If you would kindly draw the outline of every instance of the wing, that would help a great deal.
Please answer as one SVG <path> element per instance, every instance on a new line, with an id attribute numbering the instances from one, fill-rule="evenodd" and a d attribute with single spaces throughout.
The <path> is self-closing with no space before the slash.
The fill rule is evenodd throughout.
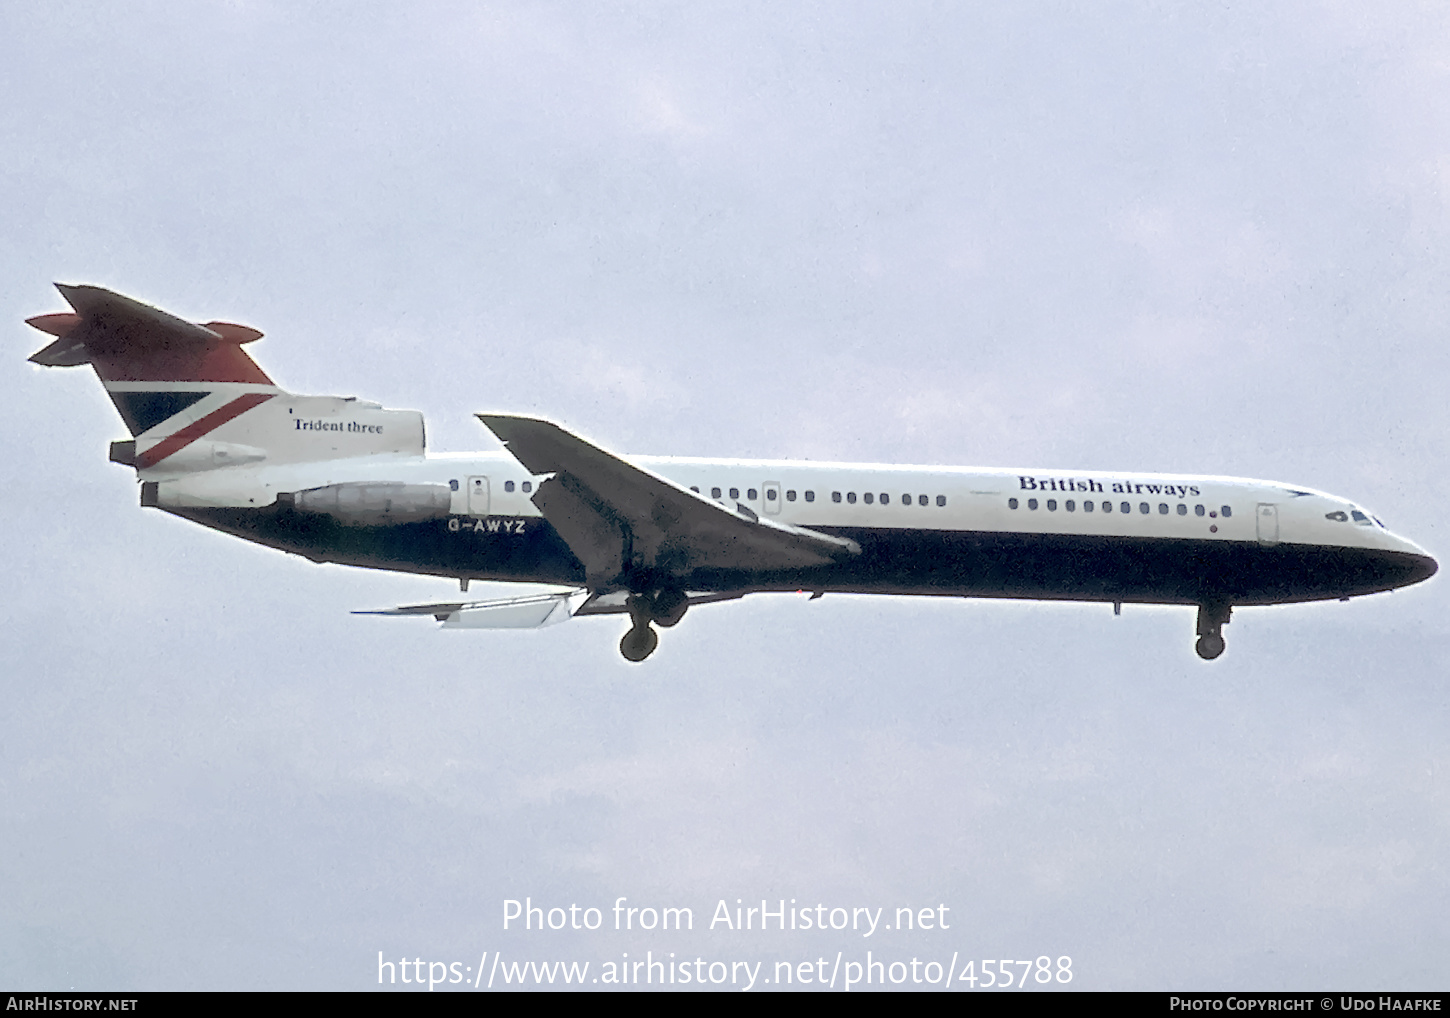
<path id="1" fill-rule="evenodd" d="M 847 539 L 760 518 L 741 504 L 734 511 L 608 452 L 557 425 L 541 419 L 513 415 L 479 414 L 479 418 L 505 445 L 510 453 L 531 473 L 555 475 L 541 484 L 532 501 L 585 565 L 587 585 L 595 591 L 616 586 L 627 565 L 682 576 L 697 568 L 756 572 L 783 571 L 822 566 L 860 553 L 859 545 Z"/>
<path id="2" fill-rule="evenodd" d="M 351 614 L 414 617 L 431 615 L 446 627 L 496 629 L 537 628 L 556 624 L 577 616 L 628 614 L 627 592 L 593 594 L 581 589 L 471 602 L 450 602 L 404 606 L 389 609 L 356 611 Z M 745 591 L 729 592 L 686 592 L 689 606 L 742 598 Z"/>
<path id="3" fill-rule="evenodd" d="M 538 628 L 567 620 L 581 608 L 587 599 L 587 591 L 576 590 L 552 592 L 474 602 L 453 602 L 405 606 L 389 609 L 352 612 L 356 614 L 399 616 L 416 616 L 431 615 L 447 627 L 500 629 L 519 628 Z"/>

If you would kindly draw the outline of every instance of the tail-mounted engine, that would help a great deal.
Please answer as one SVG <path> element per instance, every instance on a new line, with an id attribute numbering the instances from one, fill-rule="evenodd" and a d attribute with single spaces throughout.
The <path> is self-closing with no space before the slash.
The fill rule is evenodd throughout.
<path id="1" fill-rule="evenodd" d="M 448 484 L 389 482 L 350 482 L 279 494 L 277 504 L 301 512 L 328 515 L 347 526 L 379 526 L 447 518 L 453 494 Z"/>

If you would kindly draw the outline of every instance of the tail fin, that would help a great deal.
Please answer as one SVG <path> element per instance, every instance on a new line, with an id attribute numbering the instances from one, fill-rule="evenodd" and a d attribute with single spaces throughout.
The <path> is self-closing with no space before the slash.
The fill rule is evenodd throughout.
<path id="1" fill-rule="evenodd" d="M 141 435 L 206 397 L 218 386 L 244 386 L 253 391 L 278 391 L 271 380 L 240 346 L 260 338 L 262 333 L 249 327 L 220 322 L 197 325 L 100 287 L 56 284 L 75 312 L 45 315 L 29 319 L 26 323 L 59 338 L 28 359 L 44 366 L 92 365 L 133 436 Z"/>
<path id="2" fill-rule="evenodd" d="M 422 415 L 412 411 L 387 411 L 375 404 L 337 397 L 299 397 L 279 389 L 241 347 L 263 335 L 253 328 L 222 322 L 194 324 L 100 287 L 56 284 L 75 312 L 44 315 L 29 319 L 27 324 L 58 338 L 29 359 L 46 367 L 92 365 L 133 436 L 133 441 L 113 443 L 111 459 L 137 468 L 143 478 L 182 474 L 266 460 L 275 463 L 386 454 L 422 455 L 424 444 Z"/>

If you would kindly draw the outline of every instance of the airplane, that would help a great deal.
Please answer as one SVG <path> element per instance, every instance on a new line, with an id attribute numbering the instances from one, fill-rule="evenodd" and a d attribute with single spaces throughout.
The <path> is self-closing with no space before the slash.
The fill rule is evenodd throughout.
<path id="1" fill-rule="evenodd" d="M 505 452 L 427 454 L 423 415 L 350 397 L 298 395 L 278 387 L 243 348 L 263 335 L 250 327 L 217 321 L 196 324 L 97 286 L 55 284 L 73 311 L 32 317 L 27 323 L 56 339 L 28 359 L 48 367 L 92 366 L 132 436 L 110 444 L 109 460 L 136 469 L 142 505 L 317 562 L 449 577 L 466 593 L 471 580 L 540 584 L 538 593 L 515 597 L 412 605 L 359 614 L 433 617 L 448 628 L 530 628 L 595 614 L 630 617 L 619 651 L 630 662 L 644 661 L 689 608 L 759 592 L 847 593 L 1082 601 L 1196 606 L 1195 652 L 1206 661 L 1222 655 L 1232 607 L 1353 598 L 1421 582 L 1438 571 L 1435 558 L 1350 500 L 1301 486 L 1235 477 L 618 455 L 549 420 L 508 413 L 476 414 Z"/>

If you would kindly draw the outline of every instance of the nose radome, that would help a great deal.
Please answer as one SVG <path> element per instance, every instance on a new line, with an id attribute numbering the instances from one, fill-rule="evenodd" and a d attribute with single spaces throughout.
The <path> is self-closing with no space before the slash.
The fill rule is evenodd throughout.
<path id="1" fill-rule="evenodd" d="M 1438 563 L 1434 558 L 1423 552 L 1409 556 L 1408 575 L 1402 585 L 1409 585 L 1421 582 L 1433 576 L 1438 570 Z"/>

